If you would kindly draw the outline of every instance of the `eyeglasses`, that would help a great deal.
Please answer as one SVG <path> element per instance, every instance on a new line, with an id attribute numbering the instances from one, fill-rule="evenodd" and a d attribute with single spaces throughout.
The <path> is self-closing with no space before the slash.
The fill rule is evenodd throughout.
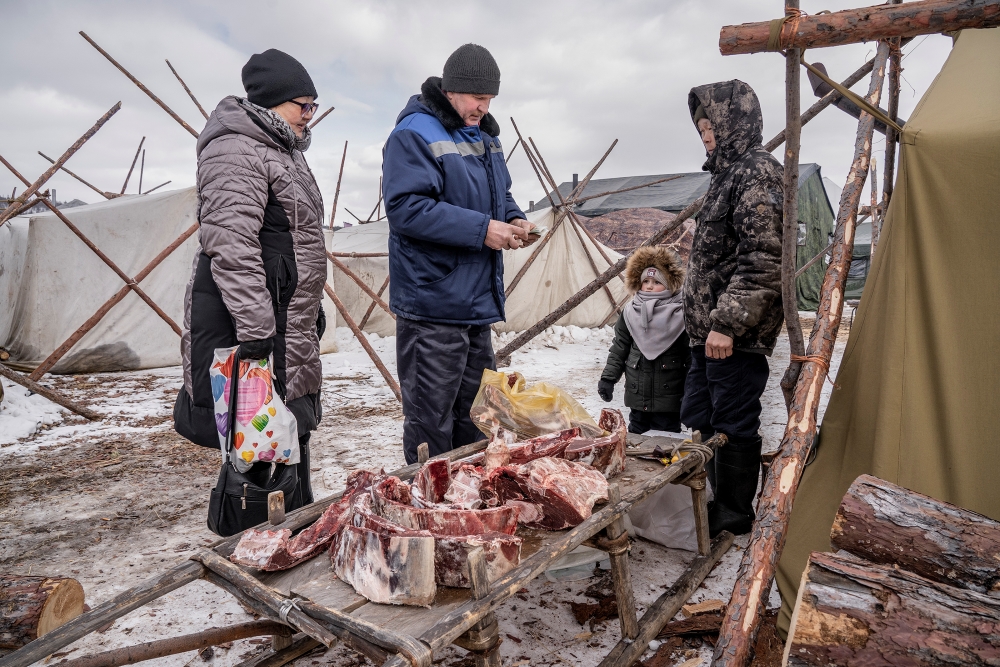
<path id="1" fill-rule="evenodd" d="M 300 103 L 296 101 L 292 100 L 288 100 L 288 103 L 294 104 L 300 107 L 302 116 L 304 116 L 310 113 L 315 113 L 319 106 L 317 103 Z"/>

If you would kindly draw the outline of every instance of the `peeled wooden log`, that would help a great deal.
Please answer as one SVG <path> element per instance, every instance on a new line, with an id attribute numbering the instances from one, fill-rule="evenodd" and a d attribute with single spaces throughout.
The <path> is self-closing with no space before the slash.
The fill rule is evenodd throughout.
<path id="1" fill-rule="evenodd" d="M 874 563 L 894 565 L 934 581 L 983 593 L 1000 590 L 1000 523 L 982 515 L 912 491 L 868 475 L 862 475 L 855 480 L 843 498 L 831 530 L 831 544 L 836 549 L 844 550 Z"/>
<path id="2" fill-rule="evenodd" d="M 84 592 L 82 586 L 75 579 L 59 577 L 0 575 L 0 648 L 17 649 L 83 613 L 84 607 Z"/>
<path id="3" fill-rule="evenodd" d="M 806 49 L 872 41 L 897 37 L 913 37 L 918 35 L 949 32 L 970 28 L 990 28 L 1000 26 L 1000 2 L 996 0 L 925 0 L 894 5 L 885 5 L 852 9 L 826 14 L 819 14 L 787 20 L 782 26 L 779 44 L 770 46 L 771 21 L 724 26 L 720 33 L 719 47 L 722 55 L 746 54 L 795 48 Z"/>
<path id="4" fill-rule="evenodd" d="M 890 566 L 872 564 L 849 555 L 813 552 L 804 573 L 792 617 L 784 663 L 790 667 L 854 665 L 995 665 L 1000 663 L 1000 600 L 984 594 L 930 581 L 912 573 Z"/>
<path id="5" fill-rule="evenodd" d="M 720 667 L 744 667 L 750 663 L 757 632 L 764 615 L 764 607 L 786 539 L 788 522 L 806 459 L 811 449 L 817 426 L 817 417 L 822 387 L 827 378 L 844 306 L 843 296 L 853 252 L 856 217 L 861 194 L 868 173 L 874 118 L 864 112 L 857 131 L 854 158 L 841 198 L 830 261 L 824 278 L 816 320 L 796 384 L 787 424 L 778 455 L 768 469 L 758 505 L 757 516 L 740 567 L 713 657 L 713 665 Z M 887 43 L 881 43 L 877 52 L 867 99 L 873 106 L 878 104 L 884 78 L 889 49 Z"/>

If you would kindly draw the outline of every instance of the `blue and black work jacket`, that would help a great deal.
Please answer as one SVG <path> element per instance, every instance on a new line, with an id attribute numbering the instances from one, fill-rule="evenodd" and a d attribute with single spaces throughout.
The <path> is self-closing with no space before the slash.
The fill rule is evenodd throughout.
<path id="1" fill-rule="evenodd" d="M 484 117 L 480 125 L 467 127 L 440 89 L 440 79 L 433 77 L 422 86 L 422 94 L 413 96 L 400 114 L 383 150 L 383 192 L 389 227 L 390 308 L 395 314 L 409 319 L 459 325 L 486 325 L 504 319 L 503 252 L 491 249 L 484 243 L 490 219 L 508 222 L 525 217 L 510 195 L 511 180 L 497 135 L 500 129 L 490 114 Z"/>

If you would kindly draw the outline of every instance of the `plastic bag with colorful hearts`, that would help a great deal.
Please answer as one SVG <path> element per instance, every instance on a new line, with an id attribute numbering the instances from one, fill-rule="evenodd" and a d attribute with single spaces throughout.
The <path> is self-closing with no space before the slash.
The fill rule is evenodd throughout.
<path id="1" fill-rule="evenodd" d="M 294 415 L 287 409 L 279 395 L 274 392 L 272 378 L 273 358 L 261 360 L 236 360 L 237 347 L 216 349 L 210 373 L 215 409 L 215 416 L 222 452 L 226 453 L 231 427 L 236 431 L 233 435 L 231 457 L 245 466 L 257 462 L 296 464 L 300 459 L 297 425 Z M 231 414 L 231 395 L 234 363 L 238 363 L 235 409 Z"/>

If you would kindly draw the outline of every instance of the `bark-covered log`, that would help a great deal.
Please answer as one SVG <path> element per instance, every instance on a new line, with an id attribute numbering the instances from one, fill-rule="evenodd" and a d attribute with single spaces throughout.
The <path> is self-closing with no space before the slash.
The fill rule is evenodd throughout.
<path id="1" fill-rule="evenodd" d="M 84 607 L 84 592 L 82 587 L 75 579 L 59 577 L 0 575 L 0 648 L 19 648 L 81 614 Z"/>
<path id="2" fill-rule="evenodd" d="M 779 451 L 766 476 L 749 542 L 744 554 L 713 657 L 713 664 L 719 667 L 743 667 L 750 663 L 757 631 L 763 618 L 765 604 L 784 545 L 792 506 L 817 427 L 817 416 L 823 384 L 826 380 L 843 311 L 845 286 L 853 252 L 856 215 L 863 187 L 867 176 L 872 144 L 873 116 L 863 112 L 858 128 L 853 162 L 841 197 L 830 261 L 822 286 L 816 320 L 797 382 L 788 421 Z M 878 105 L 888 57 L 888 46 L 883 42 L 878 48 L 867 98 L 871 104 Z"/>
<path id="3" fill-rule="evenodd" d="M 862 475 L 855 480 L 842 500 L 831 531 L 831 544 L 836 549 L 844 550 L 871 562 L 897 566 L 932 580 L 981 592 L 1000 591 L 1000 523 L 982 515 L 906 489 L 869 475 Z"/>
<path id="4" fill-rule="evenodd" d="M 897 5 L 885 5 L 852 9 L 826 14 L 819 14 L 788 20 L 782 27 L 779 48 L 816 48 L 872 41 L 897 37 L 913 37 L 918 35 L 948 32 L 970 28 L 990 28 L 1000 26 L 1000 3 L 996 0 L 925 0 Z M 746 54 L 778 49 L 768 48 L 771 28 L 770 21 L 723 26 L 720 35 L 720 51 L 722 55 Z"/>
<path id="5" fill-rule="evenodd" d="M 872 564 L 849 555 L 814 552 L 804 573 L 792 618 L 786 650 L 786 664 L 791 667 L 852 665 L 995 665 L 1000 663 L 1000 600 L 987 595 L 930 581 L 911 573 L 889 566 Z"/>

